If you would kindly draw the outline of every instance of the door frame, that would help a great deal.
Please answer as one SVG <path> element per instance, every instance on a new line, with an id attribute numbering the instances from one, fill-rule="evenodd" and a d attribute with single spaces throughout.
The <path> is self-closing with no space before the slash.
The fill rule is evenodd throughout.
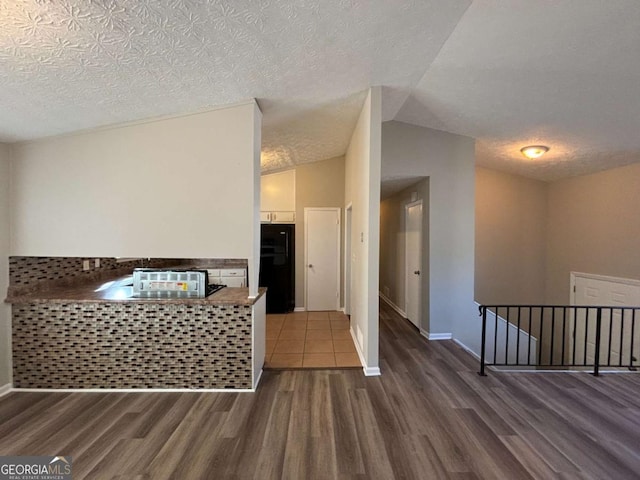
<path id="1" fill-rule="evenodd" d="M 405 237 L 404 241 L 405 253 L 404 265 L 405 269 L 405 306 L 404 310 L 407 318 L 410 321 L 408 314 L 408 303 L 410 271 L 408 263 L 408 258 L 409 260 L 407 245 L 408 242 L 406 233 L 408 224 L 409 209 L 420 205 L 422 214 L 424 206 L 422 198 L 404 205 L 404 229 Z M 423 234 L 422 230 L 424 221 L 423 216 L 420 217 L 419 244 L 421 249 L 420 254 L 420 285 L 422 285 L 422 275 L 424 274 L 422 266 L 422 256 Z M 420 299 L 418 307 L 418 318 L 416 319 L 417 325 L 413 324 L 420 330 L 422 329 L 422 302 Z"/>
<path id="2" fill-rule="evenodd" d="M 337 251 L 338 253 L 336 260 L 337 280 L 337 291 L 335 308 L 336 312 L 340 307 L 340 275 L 341 265 L 340 261 L 341 243 L 341 207 L 304 207 L 304 267 L 305 289 L 304 293 L 305 309 L 309 312 L 308 295 L 309 286 L 308 281 L 308 222 L 308 211 L 333 211 L 337 213 L 338 225 L 336 240 Z"/>
<path id="3" fill-rule="evenodd" d="M 352 221 L 353 209 L 351 201 L 345 208 L 344 239 L 344 271 L 343 302 L 344 306 L 343 310 L 346 315 L 351 315 L 351 297 L 352 289 L 351 280 L 352 270 L 351 266 L 352 248 L 352 241 L 351 237 L 352 227 Z"/>

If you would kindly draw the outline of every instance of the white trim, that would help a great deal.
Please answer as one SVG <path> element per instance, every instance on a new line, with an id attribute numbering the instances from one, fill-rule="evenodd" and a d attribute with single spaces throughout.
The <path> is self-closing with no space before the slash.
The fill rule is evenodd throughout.
<path id="1" fill-rule="evenodd" d="M 308 232 L 308 212 L 313 211 L 331 211 L 337 214 L 338 227 L 337 231 L 336 242 L 337 249 L 336 268 L 337 281 L 336 285 L 337 289 L 336 293 L 335 306 L 334 310 L 337 311 L 340 309 L 340 288 L 341 278 L 340 274 L 341 266 L 340 262 L 341 252 L 341 239 L 342 217 L 342 209 L 339 207 L 304 207 L 304 275 L 305 289 L 304 293 L 305 305 L 309 305 L 308 296 L 308 291 L 309 287 L 308 278 L 308 243 L 309 239 Z"/>
<path id="2" fill-rule="evenodd" d="M 430 341 L 447 340 L 451 340 L 453 337 L 452 333 L 431 333 L 427 332 L 428 338 Z"/>
<path id="3" fill-rule="evenodd" d="M 356 337 L 355 333 L 352 327 L 350 327 L 350 333 L 360 360 L 363 366 L 363 372 L 365 376 L 380 376 L 381 374 L 379 367 L 368 367 L 361 349 Z"/>
<path id="4" fill-rule="evenodd" d="M 428 340 L 430 341 L 449 340 L 453 339 L 453 337 L 452 333 L 431 333 L 421 328 L 420 329 L 420 334 Z"/>
<path id="5" fill-rule="evenodd" d="M 349 202 L 344 209 L 344 252 L 343 259 L 344 263 L 343 268 L 343 310 L 346 315 L 351 314 L 352 296 L 352 281 L 351 283 L 352 275 L 351 260 L 353 247 L 352 242 L 353 207 L 352 202 Z"/>
<path id="6" fill-rule="evenodd" d="M 11 392 L 37 392 L 58 393 L 62 392 L 81 393 L 169 393 L 188 392 L 193 393 L 255 393 L 255 389 L 235 389 L 181 388 L 96 388 L 62 388 L 58 389 L 54 388 L 11 388 Z"/>
<path id="7" fill-rule="evenodd" d="M 366 376 L 380 376 L 381 372 L 379 367 L 364 367 L 363 369 L 365 377 Z"/>
<path id="8" fill-rule="evenodd" d="M 12 385 L 11 383 L 7 383 L 7 384 L 0 386 L 0 397 L 9 393 L 12 391 Z"/>
<path id="9" fill-rule="evenodd" d="M 405 294 L 405 306 L 408 310 L 409 298 L 410 269 L 408 267 L 409 258 L 407 245 L 408 241 L 407 229 L 409 212 L 409 209 L 415 207 L 420 206 L 420 221 L 419 240 L 420 250 L 418 253 L 420 256 L 420 285 L 422 286 L 422 260 L 422 244 L 423 240 L 422 236 L 423 220 L 423 199 L 419 199 L 404 205 L 404 243 L 405 251 L 404 260 L 405 276 L 404 280 Z M 418 303 L 418 317 L 415 324 L 408 318 L 406 314 L 403 316 L 406 318 L 413 324 L 420 329 L 422 322 L 422 302 L 419 294 Z"/>
<path id="10" fill-rule="evenodd" d="M 306 307 L 295 307 L 294 310 L 294 312 L 304 312 L 306 311 Z"/>
<path id="11" fill-rule="evenodd" d="M 255 391 L 257 388 L 262 376 L 264 370 L 261 368 L 254 382 L 252 391 L 256 392 Z"/>
<path id="12" fill-rule="evenodd" d="M 453 341 L 458 345 L 463 348 L 466 352 L 470 354 L 479 361 L 480 360 L 480 356 L 470 348 L 468 347 L 458 339 L 454 338 Z"/>
<path id="13" fill-rule="evenodd" d="M 406 313 L 403 311 L 381 292 L 379 292 L 379 297 L 393 309 L 405 319 L 407 319 Z"/>

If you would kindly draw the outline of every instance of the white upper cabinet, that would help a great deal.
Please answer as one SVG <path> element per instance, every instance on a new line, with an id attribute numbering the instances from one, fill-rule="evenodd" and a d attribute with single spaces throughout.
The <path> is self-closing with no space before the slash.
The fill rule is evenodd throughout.
<path id="1" fill-rule="evenodd" d="M 261 205 L 260 210 L 263 212 L 295 212 L 295 169 L 285 171 L 261 176 Z"/>

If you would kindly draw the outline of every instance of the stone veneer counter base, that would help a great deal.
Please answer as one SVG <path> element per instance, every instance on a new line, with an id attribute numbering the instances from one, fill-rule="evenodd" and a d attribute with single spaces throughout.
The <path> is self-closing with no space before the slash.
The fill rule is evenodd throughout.
<path id="1" fill-rule="evenodd" d="M 49 303 L 34 303 L 13 305 L 13 334 L 14 388 L 179 388 L 252 389 L 252 307 L 246 306 L 128 303 Z"/>
<path id="2" fill-rule="evenodd" d="M 89 282 L 83 285 L 67 286 L 17 295 L 6 299 L 12 306 L 13 388 L 82 389 L 131 389 L 135 388 L 170 389 L 253 389 L 257 366 L 254 360 L 255 327 L 257 322 L 261 333 L 264 329 L 264 289 L 254 298 L 248 297 L 249 289 L 227 287 L 205 298 L 155 299 L 130 298 L 131 287 L 114 287 L 100 290 L 101 283 Z"/>

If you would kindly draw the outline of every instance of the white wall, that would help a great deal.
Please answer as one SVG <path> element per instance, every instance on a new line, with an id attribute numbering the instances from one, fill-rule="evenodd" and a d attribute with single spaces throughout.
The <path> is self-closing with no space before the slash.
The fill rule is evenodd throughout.
<path id="1" fill-rule="evenodd" d="M 12 255 L 55 256 L 100 256 L 194 258 L 248 258 L 251 287 L 257 286 L 257 267 L 259 260 L 259 162 L 261 115 L 255 101 L 200 113 L 18 144 L 13 147 L 13 180 L 11 247 Z"/>
<path id="2" fill-rule="evenodd" d="M 381 160 L 381 87 L 372 87 L 369 91 L 348 148 L 345 159 L 345 206 L 352 205 L 352 232 L 351 239 L 352 263 L 351 326 L 355 333 L 366 364 L 365 371 L 372 374 L 378 371 L 378 309 L 379 267 L 380 170 Z"/>
<path id="3" fill-rule="evenodd" d="M 0 144 L 0 388 L 10 383 L 12 378 L 11 355 L 11 321 L 9 305 L 3 303 L 7 291 L 9 278 L 8 263 L 10 240 L 10 172 L 9 149 L 7 145 Z"/>
<path id="4" fill-rule="evenodd" d="M 450 334 L 471 347 L 480 337 L 480 324 L 474 302 L 474 140 L 470 138 L 394 121 L 382 124 L 382 177 L 430 176 L 429 185 L 429 321 L 428 330 L 430 334 L 441 335 Z"/>

